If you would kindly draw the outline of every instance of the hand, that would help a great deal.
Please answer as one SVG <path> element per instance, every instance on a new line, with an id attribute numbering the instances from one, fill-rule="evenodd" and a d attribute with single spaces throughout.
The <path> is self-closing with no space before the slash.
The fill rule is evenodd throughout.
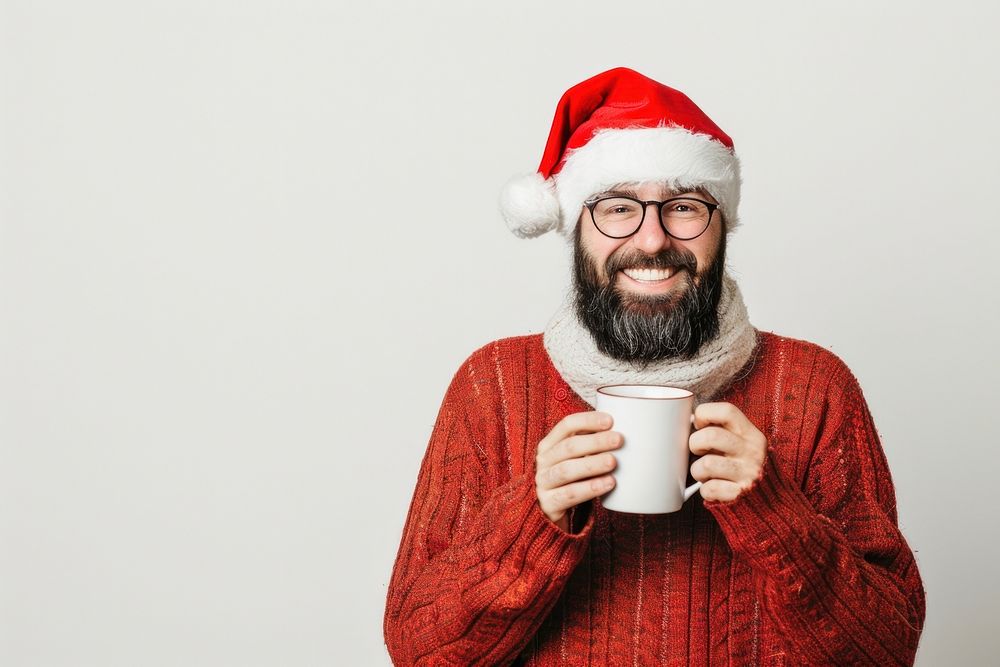
<path id="1" fill-rule="evenodd" d="M 751 487 L 761 476 L 767 448 L 767 439 L 738 408 L 729 403 L 717 402 L 701 404 L 694 410 L 694 426 L 697 430 L 690 436 L 689 447 L 692 453 L 701 457 L 690 466 L 693 478 L 704 483 L 699 491 L 705 500 L 729 501 L 734 500 Z"/>
<path id="2" fill-rule="evenodd" d="M 616 467 L 615 457 L 608 452 L 621 446 L 623 439 L 621 434 L 609 431 L 613 421 L 607 413 L 592 411 L 571 414 L 562 419 L 539 443 L 536 458 L 536 491 L 540 507 L 545 515 L 564 531 L 569 532 L 568 509 L 606 493 L 614 487 L 614 478 L 608 473 Z"/>

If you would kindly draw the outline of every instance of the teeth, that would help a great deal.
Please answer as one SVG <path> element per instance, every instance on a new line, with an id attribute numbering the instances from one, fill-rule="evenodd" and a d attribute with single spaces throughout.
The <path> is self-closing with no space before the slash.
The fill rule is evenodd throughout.
<path id="1" fill-rule="evenodd" d="M 623 272 L 632 279 L 642 281 L 653 282 L 668 279 L 671 274 L 671 270 L 639 269 L 624 269 Z"/>

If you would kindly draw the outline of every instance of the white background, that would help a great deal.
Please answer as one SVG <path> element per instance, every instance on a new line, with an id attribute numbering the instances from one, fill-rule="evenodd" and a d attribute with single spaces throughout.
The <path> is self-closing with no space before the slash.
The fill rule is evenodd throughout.
<path id="1" fill-rule="evenodd" d="M 417 470 L 446 384 L 468 353 L 496 337 L 541 331 L 569 282 L 567 246 L 556 237 L 521 242 L 508 233 L 496 210 L 497 193 L 509 176 L 536 169 L 559 95 L 570 85 L 613 66 L 626 65 L 686 92 L 734 139 L 744 167 L 743 225 L 730 240 L 730 262 L 757 327 L 815 341 L 839 354 L 859 377 L 881 432 L 896 483 L 901 523 L 926 581 L 928 613 L 918 664 L 994 665 L 1000 594 L 997 560 L 997 270 L 998 11 L 994 2 L 953 1 L 918 10 L 913 2 L 735 3 L 363 3 L 297 0 L 21 1 L 0 7 L 0 665 L 387 665 L 381 632 L 385 590 Z"/>

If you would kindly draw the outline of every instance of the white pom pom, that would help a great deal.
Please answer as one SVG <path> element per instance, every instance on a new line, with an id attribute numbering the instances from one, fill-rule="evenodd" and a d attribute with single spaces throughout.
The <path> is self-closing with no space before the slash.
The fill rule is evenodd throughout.
<path id="1" fill-rule="evenodd" d="M 517 176 L 508 181 L 501 191 L 499 205 L 500 211 L 512 233 L 521 238 L 532 238 L 558 228 L 560 220 L 560 208 L 552 180 L 543 178 L 539 172 Z"/>

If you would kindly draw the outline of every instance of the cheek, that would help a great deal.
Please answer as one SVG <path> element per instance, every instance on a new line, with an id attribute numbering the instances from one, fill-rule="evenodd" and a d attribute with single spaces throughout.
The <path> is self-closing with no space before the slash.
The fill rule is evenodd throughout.
<path id="1" fill-rule="evenodd" d="M 591 251 L 591 255 L 593 260 L 596 264 L 599 272 L 602 276 L 609 280 L 615 277 L 607 274 L 607 267 L 609 258 L 618 250 L 619 246 L 603 247 L 599 246 Z"/>
<path id="2" fill-rule="evenodd" d="M 599 238 L 595 238 L 591 233 L 583 232 L 581 240 L 581 245 L 587 255 L 596 265 L 600 273 L 603 275 L 608 258 L 622 245 L 620 241 L 607 238 L 595 231 Z"/>
<path id="3" fill-rule="evenodd" d="M 692 248 L 698 260 L 699 273 L 704 272 L 711 265 L 718 255 L 721 248 L 721 233 L 713 226 L 711 237 L 706 238 L 704 243 Z M 708 236 L 708 231 L 705 235 Z"/>

